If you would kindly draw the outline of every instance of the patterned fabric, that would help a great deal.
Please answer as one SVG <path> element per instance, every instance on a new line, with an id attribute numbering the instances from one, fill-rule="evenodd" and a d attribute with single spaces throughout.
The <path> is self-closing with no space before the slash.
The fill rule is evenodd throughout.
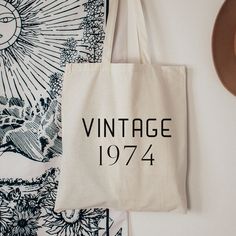
<path id="1" fill-rule="evenodd" d="M 13 235 L 25 236 L 44 235 L 73 235 L 89 236 L 112 235 L 127 236 L 127 230 L 126 213 L 112 211 L 107 209 L 94 209 L 74 210 L 58 213 L 53 210 L 55 201 L 60 170 L 60 159 L 62 155 L 61 118 L 61 94 L 64 68 L 67 63 L 81 63 L 85 62 L 96 63 L 101 61 L 104 33 L 105 5 L 104 0 L 0 0 L 0 236 Z"/>

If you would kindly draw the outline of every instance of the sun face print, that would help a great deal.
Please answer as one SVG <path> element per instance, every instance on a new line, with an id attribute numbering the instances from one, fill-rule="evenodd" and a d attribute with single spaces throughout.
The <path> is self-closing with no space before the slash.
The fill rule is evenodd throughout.
<path id="1" fill-rule="evenodd" d="M 83 15 L 81 13 L 84 8 L 82 0 L 67 1 L 65 0 L 0 0 L 0 88 L 1 86 L 0 95 L 7 99 L 18 98 L 31 107 L 34 107 L 39 97 L 45 97 L 50 96 L 49 92 L 50 88 L 50 79 L 53 74 L 62 74 L 64 69 L 61 65 L 61 52 L 69 38 L 73 38 L 80 44 L 80 34 L 82 35 L 81 23 L 83 20 Z"/>
<path id="2" fill-rule="evenodd" d="M 103 42 L 105 36 L 104 29 L 105 24 L 104 9 L 104 0 L 0 0 L 0 130 L 0 153 L 10 152 L 14 152 L 32 160 L 42 162 L 50 161 L 53 158 L 62 155 L 61 112 L 61 99 L 64 69 L 67 63 L 97 63 L 101 62 Z"/>
<path id="3" fill-rule="evenodd" d="M 0 0 L 0 49 L 3 49 L 8 47 L 14 43 L 19 35 L 20 35 L 21 27 L 21 20 L 19 14 L 14 7 L 10 4 L 2 0 Z"/>

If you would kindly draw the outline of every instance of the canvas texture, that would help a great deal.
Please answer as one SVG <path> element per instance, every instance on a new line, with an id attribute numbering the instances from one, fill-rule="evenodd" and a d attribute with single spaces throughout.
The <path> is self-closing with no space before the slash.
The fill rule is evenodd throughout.
<path id="1" fill-rule="evenodd" d="M 133 40 L 138 42 L 140 59 L 140 63 L 112 63 L 111 59 L 117 15 L 119 4 L 119 0 L 111 0 L 110 4 L 103 58 L 102 62 L 97 64 L 85 64 L 71 63 L 67 65 L 63 84 L 62 107 L 62 120 L 63 154 L 58 192 L 55 208 L 58 212 L 66 209 L 98 207 L 112 208 L 118 210 L 147 211 L 186 211 L 186 193 L 187 143 L 187 114 L 186 91 L 186 68 L 182 66 L 175 66 L 152 64 L 149 54 L 147 34 L 142 7 L 140 0 L 130 0 L 135 19 L 135 33 L 130 36 Z"/>

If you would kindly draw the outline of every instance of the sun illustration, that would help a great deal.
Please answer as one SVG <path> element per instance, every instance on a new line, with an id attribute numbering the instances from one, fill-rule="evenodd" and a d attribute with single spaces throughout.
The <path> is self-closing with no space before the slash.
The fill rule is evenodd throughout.
<path id="1" fill-rule="evenodd" d="M 65 1 L 67 0 L 0 0 L 0 84 L 1 90 L 0 95 L 9 99 L 15 97 L 23 100 L 31 106 L 35 104 L 36 99 L 42 94 L 48 93 L 50 86 L 50 79 L 52 74 L 64 72 L 60 62 L 60 54 L 63 48 L 68 39 L 73 38 L 79 43 L 79 33 L 82 31 L 80 26 L 84 16 L 78 8 L 82 7 L 83 0 Z"/>
<path id="2" fill-rule="evenodd" d="M 20 35 L 21 27 L 21 20 L 19 14 L 13 6 L 9 3 L 5 1 L 1 0 L 0 1 L 0 49 L 3 49 L 8 47 L 14 43 L 19 35 Z"/>
<path id="3" fill-rule="evenodd" d="M 0 131 L 0 154 L 6 152 L 14 152 L 33 160 L 42 162 L 49 161 L 53 158 L 62 154 L 61 115 L 61 99 L 63 79 L 63 72 L 67 63 L 97 63 L 101 62 L 102 53 L 103 47 L 105 19 L 104 8 L 105 10 L 105 0 L 0 0 Z"/>

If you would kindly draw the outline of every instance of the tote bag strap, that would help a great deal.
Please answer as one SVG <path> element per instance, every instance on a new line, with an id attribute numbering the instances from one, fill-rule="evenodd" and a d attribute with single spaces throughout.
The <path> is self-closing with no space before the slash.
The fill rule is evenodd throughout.
<path id="1" fill-rule="evenodd" d="M 146 64 L 150 64 L 151 62 L 150 56 L 148 48 L 147 32 L 146 28 L 141 0 L 127 0 L 132 3 L 133 9 L 135 12 L 135 21 L 136 23 L 139 48 L 141 63 Z M 109 9 L 108 18 L 107 22 L 105 39 L 104 44 L 104 48 L 103 52 L 102 63 L 111 63 L 112 53 L 113 44 L 114 40 L 115 29 L 117 16 L 118 12 L 119 0 L 109 0 Z"/>

